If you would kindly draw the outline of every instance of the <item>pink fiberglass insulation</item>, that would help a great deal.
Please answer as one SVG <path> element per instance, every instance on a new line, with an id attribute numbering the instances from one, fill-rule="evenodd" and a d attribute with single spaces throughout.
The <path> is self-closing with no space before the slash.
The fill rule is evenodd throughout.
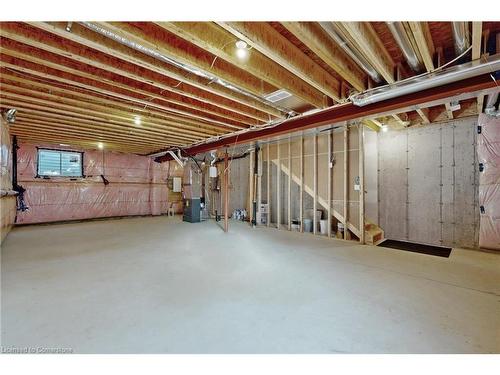
<path id="1" fill-rule="evenodd" d="M 149 157 L 122 153 L 92 150 L 83 152 L 83 178 L 52 177 L 48 179 L 37 177 L 37 147 L 30 144 L 22 144 L 18 151 L 18 183 L 26 189 L 25 200 L 30 210 L 18 213 L 17 222 L 23 224 L 119 216 L 146 215 L 160 215 L 166 213 L 171 204 L 168 200 L 167 181 L 169 177 L 182 176 L 182 169 L 174 162 L 156 163 Z M 49 145 L 39 145 L 38 147 L 74 151 L 84 151 Z M 183 208 L 175 203 L 174 208 L 178 212 Z M 101 176 L 105 177 L 109 184 L 105 184 Z"/>
<path id="2" fill-rule="evenodd" d="M 479 240 L 479 246 L 482 248 L 500 250 L 500 119 L 485 114 L 481 114 L 478 121 L 481 131 L 477 137 L 477 146 L 478 162 L 480 163 L 479 184 L 480 227 Z"/>

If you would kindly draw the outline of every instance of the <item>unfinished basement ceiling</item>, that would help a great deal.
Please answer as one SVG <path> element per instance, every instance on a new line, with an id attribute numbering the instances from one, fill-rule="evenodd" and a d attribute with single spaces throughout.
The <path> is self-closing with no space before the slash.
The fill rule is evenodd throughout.
<path id="1" fill-rule="evenodd" d="M 61 22 L 5 22 L 0 24 L 0 66 L 1 84 L 0 107 L 18 109 L 17 122 L 11 126 L 11 134 L 26 142 L 68 143 L 85 148 L 95 148 L 101 142 L 106 149 L 139 154 L 150 154 L 172 147 L 183 147 L 240 130 L 257 127 L 314 109 L 323 108 L 344 102 L 349 93 L 361 92 L 372 86 L 394 82 L 419 73 L 411 69 L 387 25 L 382 22 L 330 22 L 377 71 L 382 78 L 378 83 L 372 81 L 364 69 L 354 61 L 317 22 L 101 22 L 97 23 Z M 456 57 L 450 22 L 402 22 L 412 42 L 425 44 L 431 57 L 442 65 Z M 453 112 L 444 105 L 365 121 L 376 129 L 382 122 L 399 126 L 416 125 L 477 114 L 482 108 L 482 99 L 462 102 L 460 111 Z M 482 43 L 482 35 L 490 41 L 500 28 L 499 23 L 492 22 L 466 26 L 471 29 L 472 52 L 466 56 L 466 61 L 485 52 L 490 43 Z M 264 98 L 277 90 L 286 90 L 291 97 L 272 103 Z M 236 43 L 239 39 L 248 44 L 238 52 Z"/>

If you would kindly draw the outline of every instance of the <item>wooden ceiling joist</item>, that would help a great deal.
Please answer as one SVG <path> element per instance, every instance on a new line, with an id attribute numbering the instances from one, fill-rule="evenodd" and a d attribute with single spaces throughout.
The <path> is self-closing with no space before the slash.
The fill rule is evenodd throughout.
<path id="1" fill-rule="evenodd" d="M 138 89 L 123 88 L 118 84 L 112 84 L 76 76 L 60 71 L 42 66 L 18 59 L 12 58 L 4 54 L 0 54 L 0 66 L 30 75 L 41 80 L 49 80 L 87 90 L 91 92 L 97 93 L 141 104 L 146 108 L 151 107 L 173 114 L 190 117 L 200 120 L 210 121 L 214 118 L 220 121 L 228 120 L 247 125 L 253 125 L 260 123 L 254 119 L 236 114 L 227 113 L 222 113 L 201 108 L 194 109 L 183 105 L 172 104 L 165 100 L 165 97 L 160 95 Z M 207 114 L 215 117 L 206 117 Z"/>
<path id="2" fill-rule="evenodd" d="M 276 117 L 283 116 L 280 111 L 261 102 L 238 94 L 231 90 L 213 85 L 198 77 L 191 80 L 182 75 L 171 73 L 157 60 L 115 43 L 113 45 L 116 51 L 107 47 L 112 41 L 106 39 L 106 45 L 102 46 L 94 39 L 89 40 L 54 26 L 45 23 L 37 24 L 40 28 L 36 28 L 23 24 L 3 23 L 0 29 L 0 36 L 67 58 L 113 73 L 146 83 L 160 84 L 162 89 L 174 91 L 179 93 L 188 92 L 197 93 L 206 92 L 264 112 Z M 94 38 L 95 33 L 80 27 L 89 38 Z M 129 54 L 138 56 L 131 61 L 127 60 Z M 98 49 L 87 46 L 87 44 Z"/>
<path id="3" fill-rule="evenodd" d="M 386 49 L 370 23 L 366 22 L 336 22 L 335 23 L 343 33 L 350 41 L 363 55 L 367 60 L 381 75 L 388 83 L 394 82 L 394 67 L 395 65 Z"/>
<path id="4" fill-rule="evenodd" d="M 12 135 L 19 136 L 22 142 L 40 144 L 38 145 L 65 143 L 85 149 L 97 149 L 97 142 L 84 140 L 78 137 L 70 136 L 60 136 L 54 137 L 33 135 L 26 131 L 21 130 L 17 131 L 13 130 Z M 104 148 L 109 151 L 113 151 L 138 154 L 139 155 L 147 155 L 158 150 L 150 147 L 141 147 L 129 146 L 112 142 L 101 142 L 104 144 Z"/>
<path id="5" fill-rule="evenodd" d="M 0 51 L 2 55 L 2 60 L 16 64 L 18 70 L 28 69 L 39 74 L 46 74 L 49 70 L 62 79 L 69 80 L 73 85 L 84 79 L 96 81 L 106 85 L 112 85 L 113 87 L 138 93 L 169 103 L 172 108 L 184 111 L 189 111 L 195 108 L 199 111 L 237 120 L 241 119 L 244 124 L 250 122 L 257 123 L 269 121 L 269 115 L 249 107 L 245 107 L 238 103 L 222 98 L 215 98 L 212 94 L 199 92 L 195 95 L 172 87 L 149 81 L 134 79 L 77 62 L 49 52 L 38 50 L 36 48 L 15 42 L 8 39 L 2 38 L 0 42 Z"/>
<path id="6" fill-rule="evenodd" d="M 92 49 L 94 57 L 97 51 L 109 56 L 113 56 L 123 61 L 169 77 L 175 80 L 232 100 L 234 100 L 257 109 L 271 112 L 277 116 L 280 116 L 280 112 L 276 109 L 259 101 L 216 84 L 212 84 L 206 79 L 190 73 L 130 48 L 106 37 L 96 33 L 78 24 L 74 24 L 70 33 L 65 30 L 66 24 L 53 22 L 37 22 L 29 24 L 37 28 Z"/>
<path id="7" fill-rule="evenodd" d="M 301 42 L 341 76 L 347 82 L 360 92 L 366 89 L 366 76 L 363 72 L 326 33 L 316 22 L 281 22 L 284 27 L 298 38 Z"/>
<path id="8" fill-rule="evenodd" d="M 340 84 L 338 80 L 307 56 L 297 47 L 266 22 L 218 22 L 219 27 L 220 26 L 261 53 L 320 91 L 324 94 L 332 98 L 339 97 Z"/>
<path id="9" fill-rule="evenodd" d="M 85 102 L 80 105 L 74 105 L 79 100 L 69 100 L 65 98 L 54 95 L 41 94 L 42 99 L 36 96 L 36 92 L 2 84 L 2 89 L 1 98 L 13 99 L 30 103 L 41 104 L 46 106 L 51 104 L 55 107 L 77 113 L 93 115 L 96 117 L 100 117 L 105 121 L 112 121 L 119 122 L 123 125 L 133 127 L 133 120 L 118 111 L 108 111 L 104 112 L 95 106 L 86 106 Z M 162 130 L 173 136 L 186 140 L 200 138 L 201 134 L 194 131 L 188 131 L 180 132 L 177 128 L 149 120 L 142 120 L 140 127 L 147 127 L 152 130 L 157 131 Z"/>
<path id="10" fill-rule="evenodd" d="M 12 128 L 30 130 L 32 134 L 38 133 L 41 135 L 52 135 L 56 136 L 65 134 L 68 135 L 73 135 L 84 138 L 91 138 L 87 129 L 76 129 L 70 126 L 66 126 L 60 123 L 49 123 L 41 121 L 33 121 L 20 119 L 18 123 Z M 100 141 L 110 141 L 130 145 L 134 145 L 142 147 L 147 145 L 143 142 L 138 142 L 132 139 L 123 138 L 106 132 L 101 132 L 98 137 Z M 147 142 L 149 146 L 158 148 L 166 147 L 175 143 L 164 141 L 166 142 Z M 32 131 L 34 126 L 38 131 Z"/>
<path id="11" fill-rule="evenodd" d="M 324 107 L 324 94 L 320 91 L 307 83 L 265 56 L 256 50 L 249 53 L 245 61 L 240 60 L 237 56 L 235 43 L 238 39 L 233 35 L 214 23 L 208 22 L 160 22 L 157 24 L 170 32 L 210 52 L 219 58 L 227 61 L 233 64 L 244 66 L 245 69 L 260 79 L 273 85 L 278 89 L 284 89 L 297 97 L 318 108 Z M 331 99 L 340 100 L 338 94 Z"/>
<path id="12" fill-rule="evenodd" d="M 434 44 L 430 32 L 429 27 L 427 22 L 408 22 L 419 53 L 426 69 L 430 71 L 434 69 L 433 59 L 435 51 Z"/>
<path id="13" fill-rule="evenodd" d="M 25 95 L 14 94 L 3 89 L 0 95 L 0 103 L 19 103 L 20 106 L 36 105 L 37 107 L 30 106 L 32 108 L 50 111 L 54 110 L 65 110 L 66 113 L 78 113 L 86 117 L 112 123 L 119 123 L 130 127 L 129 121 L 118 115 L 108 113 L 104 113 L 89 109 L 77 107 L 57 102 L 58 99 L 50 98 L 50 100 L 45 100 Z M 172 137 L 180 139 L 178 140 L 183 140 L 187 143 L 196 136 L 178 134 L 175 130 L 164 129 Z M 146 122 L 142 126 L 147 126 L 152 123 Z"/>
<path id="14" fill-rule="evenodd" d="M 223 60 L 213 63 L 214 57 L 212 54 L 170 33 L 167 33 L 166 30 L 154 24 L 146 22 L 137 22 L 133 23 L 121 22 L 96 22 L 95 24 L 121 37 L 173 59 L 178 62 L 212 74 L 222 79 L 255 95 L 259 96 L 263 96 L 263 82 L 258 78 L 250 74 L 245 70 L 236 65 L 231 64 Z M 273 91 L 274 87 L 270 85 L 264 84 L 264 91 Z"/>
<path id="15" fill-rule="evenodd" d="M 21 119 L 33 121 L 46 121 L 75 127 L 88 129 L 91 131 L 99 132 L 101 131 L 125 137 L 130 137 L 142 142 L 160 142 L 165 141 L 171 143 L 179 144 L 183 142 L 177 137 L 158 132 L 150 131 L 143 129 L 131 129 L 126 127 L 113 124 L 107 124 L 104 126 L 98 122 L 95 122 L 90 120 L 75 118 L 71 118 L 52 113 L 45 113 L 31 109 L 23 109 L 23 114 L 18 116 Z"/>
<path id="16" fill-rule="evenodd" d="M 147 119 L 154 119 L 163 120 L 173 126 L 178 126 L 181 132 L 185 130 L 192 129 L 196 131 L 201 131 L 205 130 L 210 131 L 217 128 L 226 130 L 231 129 L 238 129 L 242 128 L 234 124 L 224 123 L 210 119 L 211 122 L 205 119 L 195 119 L 185 116 L 173 116 L 171 113 L 159 111 L 153 108 L 145 108 L 145 106 L 138 106 L 137 103 L 132 103 L 118 99 L 111 100 L 106 96 L 97 93 L 91 94 L 78 88 L 73 88 L 69 89 L 55 84 L 49 84 L 32 79 L 28 79 L 11 74 L 2 73 L 2 79 L 7 80 L 22 87 L 28 85 L 49 93 L 59 93 L 66 97 L 89 102 L 92 104 L 102 104 L 111 109 L 116 108 L 124 111 L 124 113 L 129 112 L 130 119 L 133 120 L 138 116 L 143 116 Z"/>

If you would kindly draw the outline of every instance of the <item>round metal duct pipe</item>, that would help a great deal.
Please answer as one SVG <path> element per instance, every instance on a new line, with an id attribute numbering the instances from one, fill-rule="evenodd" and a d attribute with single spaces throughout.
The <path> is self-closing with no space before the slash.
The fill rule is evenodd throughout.
<path id="1" fill-rule="evenodd" d="M 383 80 L 379 74 L 371 65 L 346 39 L 341 36 L 341 33 L 337 32 L 334 25 L 330 22 L 319 22 L 324 31 L 335 41 L 354 62 L 359 66 L 376 82 L 380 82 Z"/>
<path id="2" fill-rule="evenodd" d="M 455 47 L 456 54 L 459 55 L 463 53 L 470 46 L 469 35 L 468 22 L 458 21 L 454 21 L 452 24 L 452 31 Z"/>
<path id="3" fill-rule="evenodd" d="M 411 78 L 388 85 L 370 90 L 364 93 L 354 95 L 350 98 L 355 106 L 363 106 L 400 96 L 413 93 L 481 75 L 486 74 L 492 74 L 500 69 L 500 54 L 492 56 L 487 57 L 485 62 L 480 63 L 475 61 L 456 66 L 443 70 Z"/>
<path id="4" fill-rule="evenodd" d="M 414 50 L 410 40 L 402 23 L 403 22 L 386 22 L 386 26 L 387 25 L 403 54 L 411 69 L 417 72 L 421 70 L 422 66 L 421 62 L 419 57 Z"/>

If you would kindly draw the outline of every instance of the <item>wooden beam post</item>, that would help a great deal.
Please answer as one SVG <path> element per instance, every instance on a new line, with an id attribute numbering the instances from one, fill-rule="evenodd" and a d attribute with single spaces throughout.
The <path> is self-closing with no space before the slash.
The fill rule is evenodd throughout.
<path id="1" fill-rule="evenodd" d="M 333 151 L 332 149 L 333 145 L 332 141 L 333 133 L 331 130 L 328 134 L 328 151 L 327 155 L 328 161 L 327 159 L 328 177 L 328 191 L 327 196 L 328 206 L 327 210 L 328 230 L 327 234 L 330 239 L 332 232 L 331 228 L 332 226 L 332 220 L 331 222 L 332 214 L 332 171 L 333 165 L 331 164 Z"/>
<path id="2" fill-rule="evenodd" d="M 318 138 L 315 132 L 313 140 L 313 188 L 314 192 L 313 207 L 313 233 L 317 235 L 317 228 L 318 224 L 316 212 L 317 212 L 318 185 L 318 179 L 317 175 L 318 169 Z"/>
<path id="3" fill-rule="evenodd" d="M 288 220 L 288 230 L 291 231 L 291 222 L 292 218 L 291 211 L 291 193 L 292 173 L 292 169 L 291 144 L 291 136 L 289 136 L 288 143 L 288 192 L 287 196 L 288 200 L 287 204 L 288 204 L 287 208 Z"/>
<path id="4" fill-rule="evenodd" d="M 304 139 L 302 134 L 301 133 L 300 140 L 300 198 L 299 196 L 300 204 L 299 210 L 300 220 L 300 232 L 304 232 L 303 215 L 303 203 L 304 181 Z"/>
<path id="5" fill-rule="evenodd" d="M 257 177 L 257 212 L 260 212 L 260 209 L 262 201 L 262 175 L 263 155 L 263 151 L 262 147 L 259 147 L 258 154 L 258 159 L 257 174 L 256 179 Z M 256 217 L 256 225 L 259 225 L 261 222 L 261 213 L 257 215 L 260 219 L 258 222 Z M 260 170 L 259 168 L 260 165 Z"/>
<path id="6" fill-rule="evenodd" d="M 229 172 L 228 153 L 226 149 L 224 156 L 224 189 L 224 231 L 228 233 L 228 213 L 229 195 L 228 197 L 229 192 L 228 185 L 229 181 Z"/>
<path id="7" fill-rule="evenodd" d="M 348 175 L 349 177 L 348 170 L 348 156 L 349 158 L 348 149 L 348 126 L 347 123 L 344 127 L 344 145 L 343 143 L 344 148 L 343 152 L 344 162 L 344 168 L 343 175 L 344 173 L 343 202 L 343 218 L 344 218 L 343 222 L 344 230 L 343 237 L 345 240 L 348 239 L 347 232 L 348 231 L 347 227 L 348 205 Z"/>
<path id="8" fill-rule="evenodd" d="M 266 185 L 267 195 L 267 217 L 266 226 L 270 228 L 271 214 L 271 186 L 270 182 L 271 176 L 271 172 L 272 162 L 270 156 L 270 145 L 268 141 L 266 148 L 267 156 L 267 172 L 266 170 L 267 178 Z"/>
<path id="9" fill-rule="evenodd" d="M 364 127 L 362 123 L 359 123 L 358 127 L 359 139 L 359 147 L 358 145 L 359 153 L 359 182 L 360 186 L 359 203 L 359 220 L 360 234 L 359 238 L 360 244 L 365 244 L 365 216 L 364 218 L 365 210 L 364 200 L 365 198 L 364 175 Z"/>
<path id="10" fill-rule="evenodd" d="M 281 225 L 281 160 L 280 145 L 280 141 L 278 141 L 277 144 L 277 196 L 277 229 L 280 229 Z"/>
<path id="11" fill-rule="evenodd" d="M 254 200 L 255 188 L 256 177 L 254 174 L 254 155 L 255 151 L 253 149 L 250 153 L 249 168 L 249 196 L 248 201 L 249 215 L 250 223 L 252 223 L 254 218 L 253 215 L 253 204 Z"/>

